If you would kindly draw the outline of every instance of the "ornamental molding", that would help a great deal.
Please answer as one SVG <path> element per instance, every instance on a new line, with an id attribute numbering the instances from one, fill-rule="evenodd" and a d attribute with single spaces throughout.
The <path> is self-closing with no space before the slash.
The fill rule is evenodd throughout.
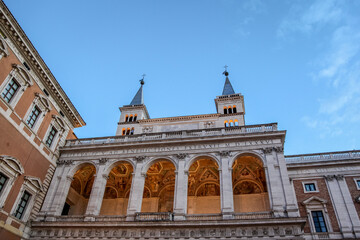
<path id="1" fill-rule="evenodd" d="M 145 160 L 146 158 L 146 156 L 137 156 L 133 158 L 138 162 L 141 162 Z"/>
<path id="2" fill-rule="evenodd" d="M 262 150 L 264 154 L 268 154 L 273 152 L 274 151 L 278 153 L 283 153 L 284 149 L 283 147 L 266 147 L 268 148 L 264 148 L 260 149 Z"/>
<path id="3" fill-rule="evenodd" d="M 180 160 L 184 159 L 189 155 L 186 153 L 178 153 L 180 154 L 175 154 L 175 157 Z"/>
<path id="4" fill-rule="evenodd" d="M 139 123 L 146 123 L 159 122 L 163 122 L 180 121 L 185 121 L 195 119 L 213 118 L 216 118 L 220 116 L 220 114 L 203 114 L 201 115 L 191 115 L 187 116 L 171 117 L 161 118 L 149 119 L 145 119 L 139 120 Z"/>
<path id="5" fill-rule="evenodd" d="M 220 151 L 218 154 L 222 157 L 231 157 L 232 155 L 231 151 Z"/>
<path id="6" fill-rule="evenodd" d="M 58 160 L 57 163 L 58 166 L 63 165 L 69 165 L 73 164 L 74 160 Z"/>
<path id="7" fill-rule="evenodd" d="M 104 164 L 108 161 L 108 158 L 101 158 L 97 161 L 99 161 L 99 164 L 103 165 Z"/>
<path id="8" fill-rule="evenodd" d="M 56 102 L 60 105 L 62 110 L 65 112 L 73 126 L 78 127 L 85 125 L 84 121 L 61 87 L 58 82 L 37 51 L 31 42 L 28 38 L 4 3 L 0 1 L 1 8 L 0 15 L 0 22 L 4 33 L 11 43 L 15 45 L 16 51 L 20 51 L 22 56 L 23 56 L 32 69 L 36 74 L 40 80 L 52 94 Z"/>
<path id="9" fill-rule="evenodd" d="M 335 179 L 335 175 L 324 175 L 324 178 L 328 181 L 333 181 Z"/>

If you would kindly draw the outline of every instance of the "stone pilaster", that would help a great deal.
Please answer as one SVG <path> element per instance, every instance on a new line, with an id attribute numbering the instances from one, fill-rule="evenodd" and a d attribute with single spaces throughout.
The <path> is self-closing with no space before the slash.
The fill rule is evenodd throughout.
<path id="1" fill-rule="evenodd" d="M 348 188 L 343 175 L 328 175 L 324 176 L 328 187 L 331 199 L 333 203 L 336 214 L 338 219 L 340 230 L 344 238 L 353 238 L 353 230 L 358 238 L 360 234 L 359 229 L 360 224 L 359 217 L 358 217 Z"/>
<path id="2" fill-rule="evenodd" d="M 285 212 L 284 212 L 286 204 L 285 201 L 285 197 L 283 192 L 283 188 L 281 182 L 282 182 L 279 168 L 279 164 L 277 163 L 275 153 L 273 147 L 268 147 L 270 148 L 264 148 L 263 150 L 264 156 L 265 154 L 267 168 L 265 168 L 266 173 L 267 177 L 269 197 L 271 198 L 271 202 L 272 204 L 271 208 L 273 212 L 275 217 L 283 217 L 285 216 Z"/>
<path id="3" fill-rule="evenodd" d="M 178 169 L 176 172 L 175 186 L 174 199 L 174 220 L 185 220 L 185 216 L 187 212 L 187 207 L 188 185 L 188 172 L 185 173 L 185 160 L 187 155 L 185 154 L 177 154 L 176 156 L 178 160 Z"/>
<path id="4" fill-rule="evenodd" d="M 99 215 L 101 207 L 105 189 L 108 177 L 107 175 L 104 175 L 104 164 L 100 164 L 98 168 L 98 171 L 95 177 L 94 184 L 93 184 L 87 207 L 85 215 L 87 215 L 87 220 L 95 220 L 91 217 Z"/>
<path id="5" fill-rule="evenodd" d="M 281 182 L 282 183 L 283 191 L 285 198 L 287 215 L 290 217 L 299 217 L 300 215 L 296 199 L 294 196 L 294 190 L 291 185 L 288 174 L 285 159 L 283 152 L 283 147 L 276 147 L 272 149 L 275 153 L 277 157 Z"/>
<path id="6" fill-rule="evenodd" d="M 223 219 L 231 219 L 233 218 L 234 210 L 233 193 L 232 184 L 231 173 L 231 169 L 229 169 L 229 162 L 231 154 L 229 151 L 222 151 L 221 153 L 220 151 L 221 164 L 219 172 L 220 178 L 220 188 L 221 206 L 221 210 L 223 217 Z"/>
<path id="7" fill-rule="evenodd" d="M 141 169 L 142 171 L 143 162 L 144 158 L 136 158 L 137 162 L 136 163 L 135 171 L 133 175 L 130 193 L 128 206 L 127 213 L 127 221 L 133 221 L 136 212 L 141 212 L 142 201 L 144 188 L 145 180 L 145 174 L 142 174 Z"/>

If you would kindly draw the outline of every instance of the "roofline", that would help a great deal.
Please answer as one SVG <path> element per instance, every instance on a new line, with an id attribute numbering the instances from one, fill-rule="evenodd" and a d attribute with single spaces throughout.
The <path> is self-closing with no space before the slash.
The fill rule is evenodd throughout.
<path id="1" fill-rule="evenodd" d="M 23 52 L 28 54 L 21 54 L 26 60 L 26 62 L 32 66 L 31 68 L 38 76 L 40 80 L 47 88 L 51 92 L 54 99 L 59 105 L 64 112 L 64 113 L 75 128 L 87 125 L 60 85 L 36 49 L 19 24 L 6 5 L 3 0 L 0 0 L 0 5 L 1 9 L 0 13 L 2 29 L 5 31 L 12 40 L 13 44 L 17 46 L 17 48 Z M 4 24 L 4 22 L 7 22 L 11 25 Z"/>

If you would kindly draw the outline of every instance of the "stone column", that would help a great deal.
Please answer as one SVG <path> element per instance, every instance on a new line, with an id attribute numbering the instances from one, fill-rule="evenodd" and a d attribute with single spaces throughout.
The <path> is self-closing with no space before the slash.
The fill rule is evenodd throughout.
<path id="1" fill-rule="evenodd" d="M 264 148 L 263 151 L 265 155 L 267 168 L 264 169 L 267 171 L 267 175 L 268 189 L 269 196 L 271 199 L 272 204 L 271 208 L 273 212 L 275 217 L 285 217 L 285 212 L 284 212 L 286 204 L 285 201 L 285 197 L 283 191 L 282 182 L 279 169 L 279 166 L 276 160 L 276 157 L 274 156 L 273 147 L 268 147 L 270 148 Z"/>
<path id="2" fill-rule="evenodd" d="M 69 176 L 65 174 L 61 179 L 60 182 L 59 186 L 55 194 L 53 203 L 50 209 L 50 212 L 53 212 L 55 216 L 60 216 L 64 206 L 69 190 L 72 180 L 73 182 L 73 177 Z"/>
<path id="3" fill-rule="evenodd" d="M 233 169 L 229 169 L 229 164 L 230 152 L 228 151 L 221 151 L 220 154 L 221 160 L 221 164 L 219 172 L 220 178 L 220 188 L 221 206 L 221 210 L 223 217 L 223 219 L 232 219 L 233 217 L 234 212 L 233 191 L 232 187 L 231 170 Z"/>
<path id="4" fill-rule="evenodd" d="M 298 208 L 297 202 L 294 191 L 294 188 L 292 188 L 288 174 L 285 159 L 283 152 L 283 147 L 275 147 L 273 150 L 275 151 L 279 168 L 280 177 L 284 195 L 285 196 L 286 208 L 285 207 L 288 216 L 291 217 L 299 217 L 300 215 Z"/>
<path id="5" fill-rule="evenodd" d="M 142 174 L 141 172 L 143 164 L 143 160 L 146 158 L 142 156 L 140 157 L 136 157 L 136 164 L 135 171 L 133 175 L 130 193 L 128 205 L 126 222 L 127 221 L 133 221 L 135 216 L 136 211 L 137 212 L 141 212 L 141 210 L 143 195 L 145 180 L 145 174 Z"/>
<path id="6" fill-rule="evenodd" d="M 337 217 L 339 224 L 340 230 L 344 238 L 353 238 L 353 231 L 355 232 L 356 236 L 360 236 L 359 227 L 360 223 L 356 211 L 355 207 L 353 204 L 352 199 L 343 175 L 329 175 L 325 176 L 326 181 L 330 195 Z"/>
<path id="7" fill-rule="evenodd" d="M 178 159 L 178 169 L 176 173 L 175 185 L 174 200 L 174 220 L 185 220 L 185 216 L 187 212 L 187 207 L 188 185 L 188 175 L 187 171 L 185 174 L 185 161 L 187 154 L 177 154 L 176 156 Z"/>
<path id="8" fill-rule="evenodd" d="M 94 182 L 92 188 L 88 203 L 85 215 L 87 215 L 85 219 L 85 220 L 89 221 L 93 221 L 95 220 L 94 216 L 98 216 L 99 215 L 103 199 L 105 189 L 108 177 L 108 176 L 104 174 L 104 169 L 105 167 L 103 159 L 101 159 L 101 163 L 98 166 L 98 171 L 96 174 Z"/>

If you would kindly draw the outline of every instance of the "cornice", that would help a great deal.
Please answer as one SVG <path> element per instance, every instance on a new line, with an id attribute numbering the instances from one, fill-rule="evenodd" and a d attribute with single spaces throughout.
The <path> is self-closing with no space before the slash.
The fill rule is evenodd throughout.
<path id="1" fill-rule="evenodd" d="M 10 38 L 12 42 L 21 53 L 26 60 L 26 62 L 39 78 L 46 88 L 51 94 L 64 112 L 74 127 L 80 127 L 86 125 L 86 124 L 68 97 L 52 73 L 22 29 L 14 17 L 5 4 L 2 0 L 0 0 L 0 24 L 2 29 L 6 35 Z"/>
<path id="2" fill-rule="evenodd" d="M 195 119 L 199 119 L 212 118 L 218 117 L 222 114 L 215 113 L 217 114 L 208 114 L 196 115 L 180 116 L 172 117 L 160 118 L 148 119 L 138 120 L 139 123 L 146 123 L 158 122 L 162 122 L 181 121 L 186 121 Z"/>

